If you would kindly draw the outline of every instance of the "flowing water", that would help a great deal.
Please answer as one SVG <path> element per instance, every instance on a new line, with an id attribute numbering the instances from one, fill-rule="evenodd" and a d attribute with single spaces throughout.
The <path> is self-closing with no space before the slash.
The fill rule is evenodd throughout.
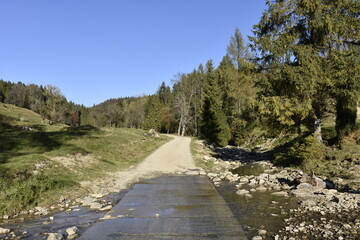
<path id="1" fill-rule="evenodd" d="M 250 239 L 254 236 L 258 236 L 258 230 L 262 229 L 267 231 L 267 236 L 274 236 L 285 224 L 284 219 L 288 217 L 288 213 L 290 209 L 299 207 L 298 206 L 297 202 L 287 197 L 270 195 L 276 191 L 267 191 L 261 192 L 259 191 L 251 193 L 252 198 L 246 198 L 243 196 L 236 195 L 237 190 L 234 183 L 226 182 L 222 182 L 220 186 L 217 189 L 221 196 L 226 200 L 234 214 Z M 260 165 L 256 164 L 247 164 L 231 171 L 241 176 L 248 176 L 250 175 L 257 176 L 264 172 L 264 168 Z M 252 187 L 244 185 L 242 189 L 250 190 Z M 268 239 L 273 239 L 273 237 L 269 237 Z"/>
<path id="2" fill-rule="evenodd" d="M 76 226 L 79 230 L 78 234 L 80 235 L 84 232 L 101 218 L 105 215 L 106 212 L 102 212 L 79 206 L 74 206 L 76 207 L 71 208 L 71 211 L 63 211 L 48 215 L 49 216 L 35 217 L 24 216 L 24 220 L 20 222 L 18 221 L 14 222 L 11 220 L 0 222 L 0 226 L 4 228 L 8 228 L 15 232 L 16 236 L 10 237 L 4 239 L 24 239 L 28 240 L 33 239 L 47 239 L 48 237 L 47 233 L 65 232 L 67 228 Z M 116 205 L 126 193 L 126 191 L 122 191 L 122 192 L 110 195 L 105 198 L 107 202 L 112 202 L 112 205 Z"/>

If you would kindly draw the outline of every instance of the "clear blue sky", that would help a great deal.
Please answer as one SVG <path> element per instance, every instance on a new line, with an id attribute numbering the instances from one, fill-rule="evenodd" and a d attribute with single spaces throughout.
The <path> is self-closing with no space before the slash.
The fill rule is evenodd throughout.
<path id="1" fill-rule="evenodd" d="M 33 83 L 40 85 L 50 84 L 59 87 L 66 98 L 70 101 L 87 106 L 92 106 L 110 98 L 141 95 L 154 93 L 163 81 L 169 85 L 174 75 L 179 72 L 189 73 L 201 63 L 205 64 L 209 58 L 217 65 L 226 53 L 226 47 L 235 28 L 238 27 L 244 36 L 251 35 L 252 26 L 258 22 L 265 7 L 265 0 L 64 0 L 0 0 L 0 78 L 7 81 L 16 82 L 20 81 L 26 84 Z"/>

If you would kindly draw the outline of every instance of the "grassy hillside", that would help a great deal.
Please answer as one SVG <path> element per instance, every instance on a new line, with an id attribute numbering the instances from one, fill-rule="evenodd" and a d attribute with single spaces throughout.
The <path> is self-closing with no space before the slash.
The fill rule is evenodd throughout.
<path id="1" fill-rule="evenodd" d="M 142 160 L 168 139 L 158 139 L 144 136 L 144 131 L 131 129 L 115 129 L 111 128 L 99 129 L 88 126 L 77 128 L 68 127 L 64 125 L 50 125 L 37 114 L 28 110 L 3 103 L 0 107 L 1 124 L 0 135 L 0 214 L 18 211 L 43 203 L 58 200 L 59 196 L 65 193 L 74 196 L 81 193 L 79 182 L 103 176 L 106 172 L 121 170 Z"/>
<path id="2" fill-rule="evenodd" d="M 22 108 L 17 107 L 14 105 L 2 103 L 0 103 L 0 119 L 3 126 L 7 126 L 6 125 L 15 127 L 16 126 L 31 126 L 35 127 L 41 125 L 46 125 L 47 121 L 42 119 L 42 117 L 38 114 L 30 110 Z"/>

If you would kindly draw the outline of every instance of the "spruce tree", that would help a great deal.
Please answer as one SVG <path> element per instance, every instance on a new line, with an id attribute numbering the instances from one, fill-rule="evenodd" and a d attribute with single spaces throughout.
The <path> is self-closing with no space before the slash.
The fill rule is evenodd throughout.
<path id="1" fill-rule="evenodd" d="M 351 95 L 355 96 L 358 90 L 354 82 L 358 82 L 356 78 L 348 81 L 344 81 L 345 74 L 335 78 L 337 70 L 342 64 L 338 59 L 344 57 L 347 63 L 351 54 L 350 45 L 359 45 L 359 23 L 358 19 L 359 13 L 359 2 L 350 0 L 341 1 L 335 0 L 276 0 L 267 2 L 268 8 L 264 13 L 259 23 L 255 27 L 254 33 L 256 37 L 252 38 L 254 49 L 260 53 L 258 61 L 262 68 L 263 77 L 261 82 L 263 101 L 264 105 L 260 108 L 263 113 L 267 113 L 283 125 L 289 126 L 298 124 L 308 118 L 313 118 L 314 130 L 317 139 L 321 142 L 321 119 L 323 115 L 325 103 L 330 97 L 335 95 L 338 100 L 338 117 L 343 114 L 341 109 L 348 109 L 340 106 L 345 104 L 352 109 L 354 104 L 340 99 L 347 98 Z M 350 90 L 349 94 L 344 94 L 344 89 Z M 345 84 L 340 88 L 339 81 Z M 357 96 L 352 99 L 357 101 Z M 353 121 L 351 117 L 347 121 Z M 356 56 L 359 56 L 357 51 Z"/>
<path id="2" fill-rule="evenodd" d="M 210 142 L 214 144 L 219 146 L 223 146 L 227 145 L 231 137 L 229 128 L 226 116 L 223 110 L 221 89 L 220 88 L 214 72 L 213 62 L 209 60 L 206 65 L 205 86 L 205 95 L 204 99 L 203 108 L 202 121 L 201 132 L 205 138 Z"/>

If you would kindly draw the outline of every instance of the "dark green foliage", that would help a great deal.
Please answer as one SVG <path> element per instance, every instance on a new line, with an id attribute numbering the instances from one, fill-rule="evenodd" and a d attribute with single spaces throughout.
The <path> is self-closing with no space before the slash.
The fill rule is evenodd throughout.
<path id="1" fill-rule="evenodd" d="M 160 115 L 160 111 L 162 107 L 160 100 L 158 95 L 153 95 L 149 97 L 147 102 L 145 106 L 145 118 L 142 127 L 144 129 L 154 129 L 158 131 L 159 131 L 161 126 Z"/>
<path id="2" fill-rule="evenodd" d="M 348 135 L 353 131 L 356 124 L 357 112 L 357 101 L 353 99 L 355 98 L 349 97 L 347 98 L 342 98 L 338 99 L 336 106 L 337 115 L 336 116 L 336 128 L 338 139 L 341 141 L 344 137 Z"/>
<path id="3" fill-rule="evenodd" d="M 207 66 L 205 92 L 204 104 L 202 117 L 203 121 L 201 128 L 201 131 L 204 137 L 210 142 L 216 145 L 223 146 L 227 145 L 229 140 L 231 139 L 231 136 L 225 113 L 224 114 L 222 103 L 222 99 L 221 91 L 216 78 L 215 78 L 213 66 L 212 61 L 208 61 Z"/>
<path id="4" fill-rule="evenodd" d="M 267 2 L 268 7 L 254 31 L 256 37 L 251 38 L 254 47 L 260 54 L 257 61 L 262 71 L 262 77 L 259 83 L 263 102 L 262 113 L 272 115 L 273 119 L 281 124 L 289 126 L 298 125 L 311 118 L 314 125 L 316 119 L 322 119 L 326 111 L 324 107 L 334 96 L 338 102 L 339 110 L 348 108 L 343 106 L 344 100 L 339 98 L 357 95 L 359 90 L 357 86 L 359 81 L 359 37 L 358 30 L 360 26 L 358 21 L 360 5 L 358 1 L 299 0 L 277 0 Z M 266 109 L 275 109 L 280 111 L 270 112 Z M 309 130 L 319 129 L 314 126 Z M 345 120 L 341 115 L 337 118 Z M 321 141 L 321 135 L 316 137 Z M 351 122 L 353 118 L 346 118 Z"/>
<path id="5" fill-rule="evenodd" d="M 172 104 L 172 95 L 170 87 L 166 86 L 166 85 L 163 81 L 158 91 L 157 94 L 159 97 L 161 103 L 165 106 L 171 106 Z"/>

